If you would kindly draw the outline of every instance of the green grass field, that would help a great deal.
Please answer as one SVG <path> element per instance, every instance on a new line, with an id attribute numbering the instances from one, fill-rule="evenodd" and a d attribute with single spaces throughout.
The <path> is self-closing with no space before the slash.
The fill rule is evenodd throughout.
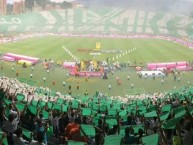
<path id="1" fill-rule="evenodd" d="M 63 47 L 67 48 L 72 54 L 81 60 L 106 60 L 108 57 L 113 63 L 112 58 L 116 58 L 116 54 L 103 54 L 99 56 L 92 56 L 86 52 L 78 52 L 77 49 L 80 48 L 94 49 L 96 42 L 101 42 L 101 50 L 115 49 L 120 50 L 124 52 L 131 49 L 136 48 L 136 50 L 130 53 L 124 55 L 117 59 L 117 61 L 122 62 L 134 62 L 141 63 L 144 65 L 149 62 L 162 62 L 185 61 L 192 61 L 193 51 L 190 49 L 179 44 L 168 41 L 155 39 L 130 39 L 96 38 L 64 38 L 57 36 L 49 36 L 47 37 L 31 38 L 23 41 L 3 44 L 0 44 L 0 50 L 2 54 L 8 52 L 41 58 L 42 60 L 47 59 L 53 59 L 56 63 L 58 60 L 62 61 L 66 60 L 71 62 L 73 60 L 66 52 Z M 30 78 L 31 68 L 29 67 L 25 69 L 20 65 L 16 65 L 12 73 L 12 68 L 13 64 L 8 62 L 3 62 L 3 70 L 0 70 L 1 74 L 3 73 L 7 76 L 12 77 L 16 77 L 15 71 L 19 71 L 19 80 L 25 82 L 25 79 L 33 81 L 38 86 L 47 86 L 54 90 L 58 90 L 66 94 L 69 85 L 72 85 L 72 95 L 82 95 L 87 89 L 90 95 L 92 95 L 97 91 L 107 94 L 112 95 L 123 95 L 127 94 L 148 93 L 168 91 L 174 89 L 174 87 L 179 88 L 185 85 L 188 85 L 187 82 L 193 83 L 193 75 L 192 71 L 184 73 L 186 74 L 184 75 L 181 74 L 181 82 L 174 82 L 171 74 L 167 78 L 167 83 L 166 80 L 163 86 L 161 83 L 161 78 L 156 78 L 156 80 L 150 79 L 140 79 L 136 73 L 134 68 L 130 67 L 126 68 L 121 71 L 114 72 L 114 75 L 109 74 L 109 80 L 104 80 L 101 78 L 90 78 L 88 82 L 85 81 L 85 78 L 81 77 L 75 77 L 71 76 L 67 78 L 66 76 L 67 70 L 57 67 L 56 67 L 48 73 L 46 71 L 40 63 L 35 66 L 33 73 L 33 79 Z M 121 78 L 122 82 L 122 86 L 117 86 L 116 79 L 117 74 Z M 79 82 L 80 86 L 80 90 L 76 90 L 76 83 Z M 108 84 L 112 84 L 112 89 L 110 92 L 108 89 Z M 66 87 L 61 86 L 63 81 L 67 82 L 66 83 Z M 56 84 L 54 87 L 52 83 L 56 79 Z M 46 83 L 43 82 L 43 77 L 46 77 Z M 131 89 L 132 82 L 134 85 L 134 89 Z M 129 74 L 130 79 L 129 81 L 126 79 Z"/>

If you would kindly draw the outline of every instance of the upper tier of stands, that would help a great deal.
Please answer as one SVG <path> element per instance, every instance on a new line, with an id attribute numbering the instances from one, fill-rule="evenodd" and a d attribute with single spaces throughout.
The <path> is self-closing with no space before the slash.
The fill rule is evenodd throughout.
<path id="1" fill-rule="evenodd" d="M 13 32 L 39 32 L 70 33 L 77 33 L 84 34 L 99 33 L 132 34 L 147 34 L 160 35 L 183 36 L 187 36 L 192 35 L 191 30 L 193 26 L 193 20 L 186 16 L 182 15 L 176 15 L 162 12 L 144 11 L 140 10 L 111 8 L 93 9 L 86 9 L 80 8 L 78 9 L 69 9 L 61 10 L 45 11 L 26 13 L 21 14 L 17 15 L 9 15 L 1 16 L 0 21 L 0 33 Z"/>

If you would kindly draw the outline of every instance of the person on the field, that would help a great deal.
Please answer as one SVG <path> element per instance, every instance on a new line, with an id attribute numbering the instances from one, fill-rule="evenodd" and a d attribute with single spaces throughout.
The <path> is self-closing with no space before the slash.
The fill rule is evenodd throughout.
<path id="1" fill-rule="evenodd" d="M 88 96 L 88 91 L 86 90 L 84 94 L 86 96 Z"/>
<path id="2" fill-rule="evenodd" d="M 134 84 L 132 82 L 131 86 L 132 90 L 134 88 Z"/>
<path id="3" fill-rule="evenodd" d="M 179 83 L 180 81 L 180 77 L 179 75 L 177 79 L 178 81 Z"/>
<path id="4" fill-rule="evenodd" d="M 56 83 L 56 80 L 53 80 L 53 85 L 57 84 Z"/>
<path id="5" fill-rule="evenodd" d="M 108 86 L 109 91 L 111 91 L 112 88 L 110 83 Z"/>
<path id="6" fill-rule="evenodd" d="M 70 88 L 68 91 L 69 96 L 70 95 L 72 95 L 72 90 Z"/>
<path id="7" fill-rule="evenodd" d="M 69 73 L 67 71 L 66 75 L 67 79 L 69 77 Z"/>
<path id="8" fill-rule="evenodd" d="M 117 84 L 120 79 L 119 76 L 116 76 L 116 78 Z"/>
<path id="9" fill-rule="evenodd" d="M 121 84 L 121 78 L 120 80 L 119 76 L 116 76 L 117 85 L 120 86 Z"/>
<path id="10" fill-rule="evenodd" d="M 153 75 L 153 80 L 155 80 L 155 75 Z"/>
<path id="11" fill-rule="evenodd" d="M 130 80 L 130 76 L 128 74 L 127 78 L 128 82 Z"/>
<path id="12" fill-rule="evenodd" d="M 89 79 L 89 74 L 86 74 L 85 79 L 85 81 L 88 81 Z"/>
<path id="13" fill-rule="evenodd" d="M 176 81 L 177 76 L 174 74 L 174 81 Z"/>
<path id="14" fill-rule="evenodd" d="M 30 78 L 34 77 L 33 76 L 32 72 L 30 75 Z"/>
<path id="15" fill-rule="evenodd" d="M 161 82 L 162 86 L 164 84 L 164 80 L 162 78 Z"/>
<path id="16" fill-rule="evenodd" d="M 66 85 L 66 82 L 64 80 L 63 82 L 63 87 L 67 86 Z"/>
<path id="17" fill-rule="evenodd" d="M 78 91 L 80 87 L 79 82 L 78 81 L 76 85 L 77 89 Z"/>
<path id="18" fill-rule="evenodd" d="M 68 94 L 71 95 L 72 95 L 71 85 L 70 85 L 68 90 Z"/>
<path id="19" fill-rule="evenodd" d="M 43 77 L 44 84 L 46 81 L 46 77 Z"/>
<path id="20" fill-rule="evenodd" d="M 118 82 L 118 86 L 121 86 L 122 83 L 120 79 Z"/>
<path id="21" fill-rule="evenodd" d="M 17 69 L 16 73 L 16 77 L 20 76 L 19 75 L 19 71 Z"/>

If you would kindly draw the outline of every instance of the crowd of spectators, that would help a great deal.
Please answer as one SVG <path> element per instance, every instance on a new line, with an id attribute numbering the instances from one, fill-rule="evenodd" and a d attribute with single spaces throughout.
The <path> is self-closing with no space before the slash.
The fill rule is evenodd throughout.
<path id="1" fill-rule="evenodd" d="M 93 96 L 84 96 L 81 98 L 74 98 L 68 95 L 63 95 L 58 91 L 54 96 L 50 96 L 49 89 L 33 87 L 19 82 L 18 80 L 2 76 L 0 79 L 0 122 L 1 133 L 0 144 L 6 144 L 6 139 L 9 145 L 36 145 L 59 144 L 70 144 L 70 141 L 82 142 L 82 143 L 90 145 L 108 145 L 108 138 L 112 138 L 111 145 L 119 145 L 142 144 L 149 142 L 150 144 L 171 145 L 193 145 L 193 134 L 192 129 L 193 125 L 192 116 L 193 112 L 192 103 L 193 89 L 190 87 L 186 87 L 178 92 L 176 92 L 165 94 L 160 93 L 149 95 L 146 94 L 127 97 L 106 97 L 101 94 L 97 94 Z M 24 131 L 30 133 L 30 137 L 24 135 Z M 116 142 L 113 138 L 117 137 Z"/>

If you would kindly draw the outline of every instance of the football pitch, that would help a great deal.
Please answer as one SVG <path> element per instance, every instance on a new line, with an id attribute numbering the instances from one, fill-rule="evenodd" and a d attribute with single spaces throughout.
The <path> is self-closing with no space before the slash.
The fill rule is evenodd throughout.
<path id="1" fill-rule="evenodd" d="M 7 52 L 41 58 L 41 62 L 34 66 L 34 70 L 32 72 L 31 67 L 24 68 L 17 63 L 12 71 L 13 63 L 9 62 L 5 62 L 0 64 L 3 68 L 0 73 L 10 77 L 16 77 L 16 72 L 19 72 L 18 80 L 28 83 L 32 85 L 47 87 L 51 88 L 53 90 L 67 93 L 69 84 L 72 86 L 72 95 L 77 95 L 82 96 L 86 90 L 92 95 L 97 91 L 110 95 L 125 95 L 143 93 L 165 92 L 185 86 L 193 84 L 193 72 L 191 71 L 180 74 L 180 81 L 174 81 L 171 74 L 166 77 L 163 84 L 161 84 L 162 78 L 157 78 L 154 80 L 151 78 L 145 79 L 139 78 L 134 67 L 128 67 L 124 68 L 120 71 L 115 71 L 113 75 L 109 74 L 107 79 L 105 80 L 101 78 L 93 77 L 86 81 L 84 77 L 67 76 L 68 70 L 57 66 L 48 73 L 41 64 L 45 59 L 51 59 L 55 62 L 60 61 L 74 61 L 73 56 L 82 61 L 92 60 L 103 61 L 108 58 L 111 64 L 117 61 L 122 63 L 126 63 L 130 62 L 146 66 L 146 63 L 155 62 L 166 62 L 189 61 L 193 61 L 193 50 L 180 44 L 164 40 L 156 39 L 139 39 L 107 38 L 71 38 L 56 36 L 45 36 L 43 37 L 31 38 L 24 40 L 4 44 L 0 44 L 0 50 L 2 54 Z M 101 51 L 112 50 L 116 50 L 122 53 L 102 53 L 96 56 L 90 55 L 90 51 L 79 51 L 82 50 L 88 50 L 96 48 L 96 42 L 101 42 Z M 119 76 L 122 82 L 121 86 L 118 86 L 116 82 L 116 76 Z M 78 81 L 80 85 L 80 90 L 75 89 Z M 112 88 L 111 90 L 107 89 L 109 84 L 111 84 Z M 63 86 L 63 81 L 66 81 L 66 86 Z M 72 55 L 71 55 L 63 48 L 66 48 Z M 30 78 L 30 73 L 32 73 L 34 77 Z M 127 75 L 131 76 L 129 80 L 127 80 Z M 44 76 L 46 79 L 45 83 L 43 80 Z M 53 81 L 56 81 L 55 85 L 53 85 Z M 131 84 L 133 84 L 134 88 L 131 88 Z"/>

